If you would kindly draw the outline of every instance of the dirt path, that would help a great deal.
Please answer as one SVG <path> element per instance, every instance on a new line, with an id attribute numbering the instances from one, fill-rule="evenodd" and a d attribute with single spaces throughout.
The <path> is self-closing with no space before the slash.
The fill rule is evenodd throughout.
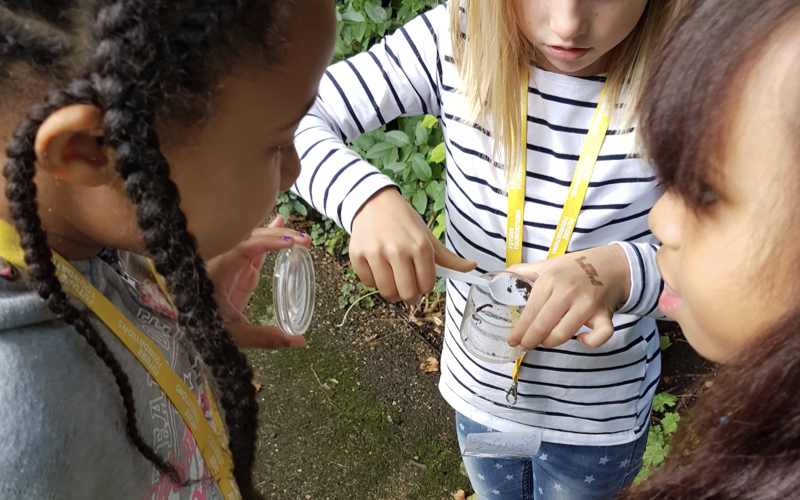
<path id="1" fill-rule="evenodd" d="M 319 248 L 312 249 L 317 277 L 317 300 L 314 323 L 306 336 L 309 344 L 306 349 L 285 349 L 278 351 L 252 351 L 248 353 L 261 388 L 258 397 L 261 407 L 261 423 L 256 482 L 268 498 L 306 500 L 317 499 L 344 500 L 401 499 L 424 500 L 453 499 L 451 493 L 459 489 L 471 492 L 468 478 L 463 474 L 453 422 L 454 412 L 437 393 L 438 373 L 423 373 L 419 366 L 430 356 L 437 358 L 441 340 L 428 329 L 400 319 L 402 311 L 379 300 L 373 309 L 352 308 L 343 327 L 337 327 L 345 312 L 338 306 L 343 284 L 347 283 L 346 267 Z M 688 403 L 694 395 L 693 384 L 713 367 L 695 354 L 674 324 L 661 324 L 674 343 L 663 355 L 663 378 L 659 390 L 676 394 L 683 403 Z M 264 265 L 264 277 L 246 313 L 254 323 L 271 319 L 271 260 Z"/>
<path id="2" fill-rule="evenodd" d="M 312 249 L 317 276 L 317 300 L 314 324 L 306 336 L 308 348 L 248 352 L 262 390 L 258 394 L 262 414 L 256 482 L 267 497 L 283 499 L 452 499 L 450 492 L 469 488 L 468 478 L 460 472 L 461 462 L 454 430 L 453 412 L 437 393 L 438 373 L 423 373 L 419 366 L 430 356 L 439 357 L 434 348 L 415 330 L 419 328 L 395 317 L 391 309 L 380 304 L 368 312 L 354 307 L 342 328 L 336 327 L 345 313 L 338 304 L 342 286 L 347 280 L 342 266 L 320 249 Z M 264 265 L 265 277 L 246 312 L 253 321 L 266 321 L 271 315 L 271 261 Z M 326 383 L 334 392 L 330 398 L 319 387 Z"/>

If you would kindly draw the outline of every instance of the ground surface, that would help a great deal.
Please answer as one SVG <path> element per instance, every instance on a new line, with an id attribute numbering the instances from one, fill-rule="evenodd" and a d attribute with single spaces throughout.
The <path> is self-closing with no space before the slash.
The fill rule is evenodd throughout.
<path id="1" fill-rule="evenodd" d="M 268 498 L 309 500 L 314 499 L 345 500 L 399 499 L 420 500 L 453 499 L 451 493 L 459 489 L 471 492 L 468 478 L 462 473 L 452 411 L 437 393 L 438 372 L 425 373 L 419 368 L 430 356 L 438 358 L 442 339 L 433 322 L 417 324 L 408 321 L 404 310 L 377 300 L 373 309 L 352 308 L 343 327 L 339 327 L 345 312 L 338 306 L 343 284 L 348 282 L 345 261 L 338 261 L 317 247 L 312 250 L 317 276 L 317 304 L 307 348 L 248 352 L 260 388 L 261 424 L 255 482 Z M 711 365 L 699 358 L 672 325 L 666 324 L 673 345 L 664 353 L 664 379 L 659 390 L 671 392 L 687 403 L 695 392 L 692 388 L 699 376 L 711 370 Z M 246 313 L 253 322 L 268 321 L 271 316 L 271 260 L 264 265 L 264 278 Z"/>

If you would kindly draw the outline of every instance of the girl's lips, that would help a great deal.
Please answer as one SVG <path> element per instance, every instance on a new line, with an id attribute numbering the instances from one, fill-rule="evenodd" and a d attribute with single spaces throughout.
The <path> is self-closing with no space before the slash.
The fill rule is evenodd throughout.
<path id="1" fill-rule="evenodd" d="M 547 48 L 550 53 L 554 58 L 565 61 L 574 61 L 580 59 L 590 49 L 586 48 L 567 48 L 555 46 L 547 46 Z"/>
<path id="2" fill-rule="evenodd" d="M 683 298 L 681 297 L 666 284 L 658 302 L 659 308 L 661 312 L 668 316 L 668 312 L 678 308 L 684 304 Z"/>

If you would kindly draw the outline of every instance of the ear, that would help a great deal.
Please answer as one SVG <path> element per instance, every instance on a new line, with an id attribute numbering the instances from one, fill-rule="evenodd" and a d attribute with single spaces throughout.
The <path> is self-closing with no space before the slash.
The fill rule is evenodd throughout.
<path id="1" fill-rule="evenodd" d="M 59 179 L 88 187 L 107 185 L 114 179 L 115 173 L 111 167 L 107 149 L 104 145 L 102 128 L 103 120 L 102 112 L 94 106 L 79 104 L 62 107 L 50 115 L 41 125 L 36 135 L 34 146 L 39 166 L 46 172 Z"/>

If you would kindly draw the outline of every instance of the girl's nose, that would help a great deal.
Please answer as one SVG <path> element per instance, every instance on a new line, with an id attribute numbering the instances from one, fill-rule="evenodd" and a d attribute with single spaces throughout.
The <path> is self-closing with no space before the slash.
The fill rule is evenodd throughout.
<path id="1" fill-rule="evenodd" d="M 676 249 L 680 246 L 682 238 L 682 225 L 685 219 L 685 213 L 686 208 L 684 202 L 672 191 L 668 190 L 658 201 L 651 210 L 648 219 L 648 223 L 652 232 L 661 243 L 662 247 L 668 247 Z"/>
<path id="2" fill-rule="evenodd" d="M 571 42 L 579 36 L 587 32 L 593 12 L 591 4 L 593 0 L 588 1 L 582 0 L 557 0 L 550 2 L 550 29 L 564 42 Z"/>

